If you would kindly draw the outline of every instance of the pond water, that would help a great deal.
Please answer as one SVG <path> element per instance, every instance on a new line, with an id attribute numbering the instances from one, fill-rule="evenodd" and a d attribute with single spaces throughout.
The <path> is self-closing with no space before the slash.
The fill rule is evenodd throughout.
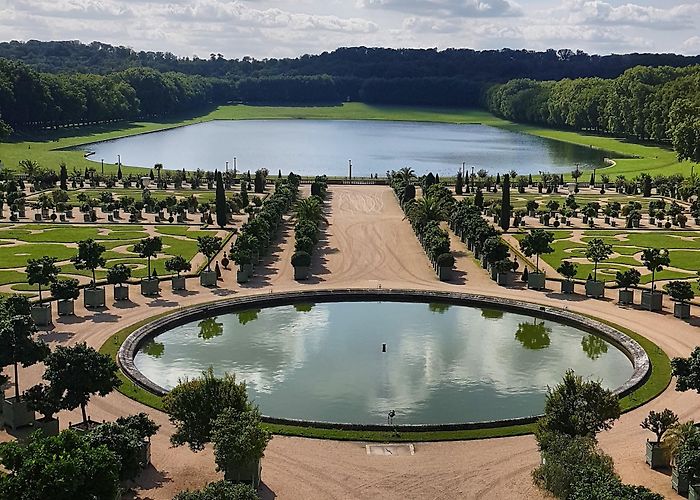
<path id="1" fill-rule="evenodd" d="M 388 171 L 410 166 L 420 175 L 431 171 L 442 176 L 454 175 L 464 162 L 475 170 L 484 169 L 493 175 L 514 170 L 521 174 L 544 172 L 570 172 L 576 165 L 602 167 L 606 153 L 602 151 L 487 126 L 384 121 L 282 120 L 244 120 L 240 121 L 214 121 L 158 132 L 84 145 L 80 149 L 95 152 L 88 158 L 99 163 L 101 159 L 114 164 L 120 154 L 123 165 L 150 166 L 160 162 L 168 169 L 224 170 L 226 160 L 233 169 L 234 156 L 238 172 L 268 167 L 272 173 L 292 171 L 304 175 L 348 176 L 348 160 L 352 160 L 354 176 L 384 175 Z"/>
<path id="2" fill-rule="evenodd" d="M 605 387 L 616 388 L 626 382 L 633 372 L 632 364 L 622 352 L 603 339 L 571 327 L 518 314 L 463 306 L 390 302 L 340 302 L 336 303 L 302 304 L 245 311 L 193 322 L 164 333 L 144 345 L 134 360 L 139 371 L 161 386 L 170 390 L 183 377 L 197 377 L 211 365 L 218 376 L 228 371 L 246 382 L 249 394 L 267 416 L 335 422 L 386 424 L 388 411 L 395 410 L 397 424 L 466 422 L 523 417 L 542 413 L 547 387 L 558 383 L 568 367 L 587 378 L 600 379 Z"/>

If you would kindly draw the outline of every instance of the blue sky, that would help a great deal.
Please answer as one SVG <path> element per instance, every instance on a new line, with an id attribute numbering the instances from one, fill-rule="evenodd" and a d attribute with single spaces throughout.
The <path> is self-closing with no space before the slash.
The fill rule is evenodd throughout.
<path id="1" fill-rule="evenodd" d="M 86 42 L 96 40 L 141 50 L 163 50 L 186 56 L 208 57 L 209 53 L 220 53 L 229 58 L 248 56 L 259 58 L 294 56 L 356 45 L 396 47 L 466 47 L 478 49 L 523 48 L 538 50 L 549 48 L 580 49 L 590 53 L 657 52 L 700 54 L 700 0 L 636 0 L 629 2 L 613 0 L 225 0 L 0 0 L 0 39 L 79 40 Z"/>

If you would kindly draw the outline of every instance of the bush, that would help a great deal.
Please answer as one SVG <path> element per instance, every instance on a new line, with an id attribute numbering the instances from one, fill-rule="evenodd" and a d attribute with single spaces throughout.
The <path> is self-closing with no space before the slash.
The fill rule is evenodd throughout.
<path id="1" fill-rule="evenodd" d="M 437 259 L 437 262 L 438 266 L 443 267 L 451 267 L 455 264 L 455 260 L 454 256 L 450 253 L 444 253 L 440 255 L 439 255 Z"/>
<path id="2" fill-rule="evenodd" d="M 671 281 L 666 287 L 668 292 L 671 296 L 673 300 L 681 303 L 685 303 L 693 299 L 695 296 L 691 283 L 687 281 Z"/>
<path id="3" fill-rule="evenodd" d="M 302 251 L 296 251 L 292 257 L 291 262 L 294 267 L 308 267 L 311 263 L 311 256 L 308 252 Z"/>
<path id="4" fill-rule="evenodd" d="M 221 481 L 210 483 L 203 489 L 194 491 L 186 491 L 178 493 L 173 500 L 258 500 L 259 496 L 254 488 L 247 484 L 235 484 L 222 480 Z"/>

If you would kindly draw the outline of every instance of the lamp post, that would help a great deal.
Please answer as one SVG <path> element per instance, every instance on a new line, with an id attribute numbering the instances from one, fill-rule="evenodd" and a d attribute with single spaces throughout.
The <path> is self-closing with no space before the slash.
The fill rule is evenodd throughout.
<path id="1" fill-rule="evenodd" d="M 349 180 L 352 180 L 352 163 L 351 159 L 348 160 L 349 168 Z"/>
<path id="2" fill-rule="evenodd" d="M 234 179 L 235 179 L 237 171 L 237 159 L 234 155 L 233 160 L 233 175 Z"/>

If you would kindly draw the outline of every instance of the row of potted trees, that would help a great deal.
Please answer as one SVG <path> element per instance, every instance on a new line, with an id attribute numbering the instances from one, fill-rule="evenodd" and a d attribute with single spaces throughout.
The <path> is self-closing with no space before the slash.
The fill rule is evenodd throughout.
<path id="1" fill-rule="evenodd" d="M 311 197 L 297 201 L 295 205 L 295 252 L 291 258 L 291 262 L 294 268 L 294 280 L 305 280 L 309 278 L 312 253 L 319 241 L 319 224 L 325 220 L 323 213 L 323 204 L 327 191 L 327 180 L 325 176 L 318 176 L 311 186 Z"/>
<path id="2" fill-rule="evenodd" d="M 290 173 L 287 179 L 277 180 L 274 193 L 263 202 L 258 213 L 251 211 L 248 222 L 242 225 L 235 243 L 231 251 L 232 260 L 239 266 L 237 273 L 237 283 L 245 283 L 252 277 L 254 265 L 258 262 L 268 249 L 282 222 L 282 217 L 292 206 L 297 197 L 300 176 Z"/>

